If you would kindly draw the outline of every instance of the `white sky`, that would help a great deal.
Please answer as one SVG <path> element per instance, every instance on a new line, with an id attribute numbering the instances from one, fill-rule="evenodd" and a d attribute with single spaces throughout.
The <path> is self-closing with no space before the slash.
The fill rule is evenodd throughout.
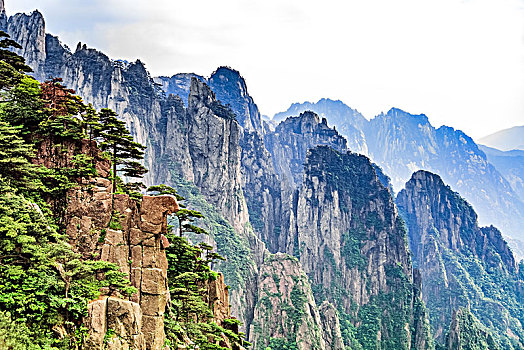
<path id="1" fill-rule="evenodd" d="M 6 0 L 7 13 L 28 12 L 38 8 L 46 18 L 47 32 L 57 35 L 74 50 L 78 40 L 100 50 L 112 57 L 130 60 L 141 59 L 153 75 L 171 75 L 182 72 L 193 72 L 207 76 L 220 65 L 227 65 L 239 70 L 246 80 L 249 91 L 263 114 L 272 115 L 287 108 L 292 102 L 315 101 L 323 97 L 342 100 L 369 118 L 392 107 L 398 107 L 412 113 L 425 113 L 435 126 L 448 125 L 464 131 L 475 139 L 507 127 L 524 124 L 524 0 L 300 0 L 38 0 Z"/>

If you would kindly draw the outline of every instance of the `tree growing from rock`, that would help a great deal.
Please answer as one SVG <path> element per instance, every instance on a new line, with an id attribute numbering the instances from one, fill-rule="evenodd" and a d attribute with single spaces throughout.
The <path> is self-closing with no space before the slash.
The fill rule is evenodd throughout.
<path id="1" fill-rule="evenodd" d="M 100 148 L 104 151 L 108 153 L 112 162 L 113 170 L 112 182 L 113 194 L 117 192 L 117 173 L 120 172 L 126 177 L 141 178 L 147 171 L 144 166 L 137 162 L 143 159 L 145 146 L 133 141 L 132 137 L 124 122 L 118 119 L 116 113 L 110 109 L 102 109 L 99 114 L 99 118 L 101 126 L 98 135 L 101 141 Z M 141 183 L 136 183 L 135 189 L 140 187 Z"/>

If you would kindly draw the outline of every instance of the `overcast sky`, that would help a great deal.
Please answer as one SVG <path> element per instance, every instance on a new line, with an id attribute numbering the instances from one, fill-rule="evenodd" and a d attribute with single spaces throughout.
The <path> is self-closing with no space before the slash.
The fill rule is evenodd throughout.
<path id="1" fill-rule="evenodd" d="M 47 31 L 60 37 L 62 41 L 74 49 L 78 40 L 100 50 L 112 57 L 130 60 L 141 59 L 153 75 L 171 75 L 182 72 L 194 72 L 208 77 L 219 65 L 227 65 L 239 70 L 246 80 L 249 91 L 263 114 L 270 115 L 286 109 L 292 102 L 315 101 L 324 97 L 341 100 L 370 118 L 395 106 L 412 113 L 425 113 L 435 126 L 448 125 L 464 131 L 475 139 L 507 127 L 524 124 L 524 0 L 339 0 L 183 0 L 5 0 L 8 15 L 39 9 L 46 17 Z"/>

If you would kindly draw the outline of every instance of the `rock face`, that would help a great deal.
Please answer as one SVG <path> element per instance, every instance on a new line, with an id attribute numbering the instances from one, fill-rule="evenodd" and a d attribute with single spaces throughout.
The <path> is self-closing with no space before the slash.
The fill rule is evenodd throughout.
<path id="1" fill-rule="evenodd" d="M 255 321 L 251 324 L 250 339 L 254 350 L 270 348 L 279 349 L 294 348 L 303 350 L 316 349 L 341 349 L 326 347 L 323 337 L 323 329 L 320 317 L 307 277 L 301 269 L 297 259 L 282 253 L 278 253 L 267 258 L 260 270 L 258 286 L 258 300 L 255 310 Z"/>
<path id="2" fill-rule="evenodd" d="M 521 349 L 523 340 L 522 317 L 523 306 L 517 290 L 522 283 L 518 275 L 515 262 L 511 251 L 498 230 L 492 226 L 479 228 L 477 221 L 477 214 L 467 202 L 445 185 L 439 176 L 425 171 L 417 171 L 397 197 L 398 206 L 406 220 L 409 233 L 409 240 L 414 263 L 420 271 L 422 280 L 422 294 L 429 310 L 431 322 L 435 337 L 442 343 L 454 311 L 462 307 L 469 307 L 482 324 L 498 334 L 495 338 L 505 349 Z"/>
<path id="3" fill-rule="evenodd" d="M 35 75 L 39 76 L 46 58 L 45 43 L 46 34 L 45 29 L 44 19 L 41 13 L 37 10 L 28 15 L 19 13 L 9 18 L 5 27 L 12 39 L 19 43 L 23 48 L 13 50 L 18 54 L 23 55 L 27 64 L 35 71 Z M 1 10 L 0 8 L 0 16 L 5 16 L 5 9 L 3 5 Z M 3 21 L 5 24 L 5 17 L 3 17 Z"/>
<path id="4" fill-rule="evenodd" d="M 248 92 L 246 83 L 239 72 L 228 67 L 219 67 L 211 76 L 209 80 L 210 87 L 215 93 L 218 100 L 231 107 L 241 127 L 240 143 L 241 151 L 241 162 L 242 184 L 243 190 L 250 216 L 250 222 L 256 234 L 267 246 L 270 251 L 274 252 L 278 250 L 275 244 L 275 238 L 280 235 L 282 224 L 282 182 L 275 172 L 271 155 L 267 150 L 264 139 L 265 130 L 262 124 L 262 119 L 257 106 Z"/>
<path id="5" fill-rule="evenodd" d="M 190 91 L 191 83 L 192 78 L 195 78 L 201 81 L 201 82 L 208 83 L 207 79 L 199 75 L 192 73 L 181 73 L 168 77 L 162 76 L 153 78 L 155 83 L 160 84 L 167 97 L 171 94 L 175 96 L 179 96 L 187 107 L 188 103 L 188 99 Z"/>
<path id="6" fill-rule="evenodd" d="M 452 322 L 446 340 L 446 349 L 449 350 L 473 349 L 484 350 L 496 350 L 500 349 L 491 335 L 478 321 L 468 309 L 462 308 L 453 314 Z"/>
<path id="7" fill-rule="evenodd" d="M 350 153 L 340 153 L 326 146 L 320 146 L 309 151 L 306 162 L 304 180 L 296 193 L 287 241 L 287 252 L 298 257 L 301 265 L 311 282 L 316 301 L 320 303 L 326 300 L 334 304 L 344 322 L 342 332 L 346 346 L 370 348 L 382 347 L 399 349 L 422 348 L 411 340 L 418 338 L 412 330 L 413 323 L 424 318 L 423 314 L 414 312 L 417 298 L 413 284 L 412 271 L 406 240 L 406 233 L 389 191 L 379 180 L 372 165 L 366 157 Z M 396 300 L 393 306 L 390 300 Z M 370 316 L 374 319 L 370 324 Z"/>
<path id="8" fill-rule="evenodd" d="M 103 343 L 100 343 L 100 332 L 106 333 L 108 329 L 114 330 L 118 340 L 129 345 L 131 349 L 161 349 L 164 344 L 163 316 L 169 294 L 167 282 L 167 261 L 165 253 L 165 239 L 164 235 L 167 231 L 167 216 L 178 211 L 178 204 L 173 196 L 144 197 L 140 205 L 123 194 L 116 195 L 112 199 L 111 182 L 104 177 L 91 178 L 92 196 L 84 186 L 70 191 L 66 217 L 66 231 L 75 248 L 84 256 L 98 255 L 100 259 L 117 264 L 138 291 L 129 301 L 111 298 L 96 302 L 90 306 L 91 315 L 96 318 L 105 316 L 106 320 L 91 320 L 91 326 L 100 323 L 98 328 L 92 328 L 88 343 L 91 349 L 102 349 Z M 107 175 L 110 171 L 110 163 L 106 160 L 102 165 Z M 115 349 L 120 348 L 116 342 Z"/>
<path id="9" fill-rule="evenodd" d="M 266 145 L 272 156 L 274 164 L 275 170 L 280 177 L 288 182 L 294 187 L 302 183 L 302 176 L 306 154 L 309 149 L 319 145 L 328 145 L 336 150 L 345 151 L 347 148 L 346 140 L 335 130 L 329 127 L 325 118 L 321 120 L 318 115 L 309 111 L 305 111 L 297 117 L 290 117 L 278 125 L 274 132 L 266 135 L 265 140 Z"/>
<path id="10" fill-rule="evenodd" d="M 300 103 L 295 103 L 290 106 L 287 111 L 275 114 L 272 120 L 279 123 L 291 116 L 296 116 L 307 111 L 312 111 L 316 113 L 322 118 L 326 118 L 331 125 L 335 125 L 339 133 L 346 138 L 348 144 L 348 148 L 353 152 L 364 154 L 368 153 L 366 139 L 363 130 L 368 121 L 356 110 L 349 107 L 339 100 L 336 101 L 324 98 L 315 103 L 308 102 Z"/>
<path id="11" fill-rule="evenodd" d="M 319 313 L 321 317 L 322 328 L 323 338 L 325 343 L 326 349 L 345 349 L 344 344 L 342 337 L 340 323 L 337 311 L 334 305 L 325 300 L 319 307 Z"/>
<path id="12" fill-rule="evenodd" d="M 259 111 L 252 97 L 248 94 L 247 87 L 245 80 L 241 77 L 239 72 L 227 67 L 219 67 L 211 76 L 209 80 L 209 86 L 216 94 L 219 100 L 224 104 L 228 104 L 235 113 L 239 123 L 245 131 L 263 134 L 262 123 L 262 119 Z"/>
<path id="13" fill-rule="evenodd" d="M 89 335 L 84 344 L 84 349 L 103 350 L 118 350 L 122 349 L 137 350 L 142 350 L 147 349 L 142 331 L 142 310 L 138 304 L 130 301 L 112 297 L 106 297 L 101 300 L 95 301 L 89 304 L 88 311 L 89 315 L 86 323 L 89 329 Z"/>
<path id="14" fill-rule="evenodd" d="M 192 117 L 189 133 L 189 150 L 193 161 L 194 181 L 211 203 L 222 210 L 224 215 L 238 232 L 242 232 L 249 218 L 240 180 L 240 163 L 239 126 L 232 113 L 228 114 L 219 108 L 220 104 L 213 93 L 207 85 L 192 77 L 188 112 Z"/>

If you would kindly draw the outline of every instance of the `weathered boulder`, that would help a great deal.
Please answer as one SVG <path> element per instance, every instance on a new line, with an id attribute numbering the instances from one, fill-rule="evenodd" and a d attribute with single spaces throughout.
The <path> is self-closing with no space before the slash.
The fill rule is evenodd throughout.
<path id="1" fill-rule="evenodd" d="M 88 311 L 89 312 L 86 323 L 89 329 L 83 348 L 87 350 L 146 350 L 146 345 L 142 329 L 142 313 L 140 305 L 131 301 L 113 297 L 109 297 L 94 301 L 89 304 Z"/>

